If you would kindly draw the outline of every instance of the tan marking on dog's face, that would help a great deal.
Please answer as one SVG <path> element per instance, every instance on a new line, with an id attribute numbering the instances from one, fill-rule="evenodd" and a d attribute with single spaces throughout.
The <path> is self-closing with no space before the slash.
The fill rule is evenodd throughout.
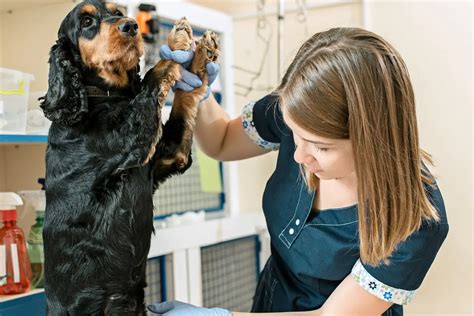
<path id="1" fill-rule="evenodd" d="M 97 14 L 97 9 L 94 5 L 90 4 L 85 4 L 87 5 L 82 6 L 80 12 L 82 14 L 88 14 L 93 16 Z"/>
<path id="2" fill-rule="evenodd" d="M 113 13 L 117 11 L 117 5 L 113 3 L 107 2 L 105 4 L 106 8 L 109 12 Z"/>
<path id="3" fill-rule="evenodd" d="M 134 21 L 130 18 L 122 18 L 113 23 L 100 22 L 100 30 L 93 39 L 88 39 L 83 37 L 79 38 L 79 48 L 82 60 L 89 68 L 97 70 L 99 76 L 110 84 L 120 87 L 126 86 L 128 83 L 127 71 L 137 66 L 140 58 L 144 50 L 143 42 L 140 33 L 133 37 L 122 35 L 117 26 L 127 21 Z"/>

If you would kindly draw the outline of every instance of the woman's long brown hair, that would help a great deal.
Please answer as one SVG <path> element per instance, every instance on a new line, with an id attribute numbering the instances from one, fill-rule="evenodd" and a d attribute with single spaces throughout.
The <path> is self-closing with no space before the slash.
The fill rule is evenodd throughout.
<path id="1" fill-rule="evenodd" d="M 432 163 L 430 156 L 420 149 L 413 89 L 406 66 L 399 54 L 390 44 L 374 33 L 358 28 L 335 28 L 315 35 L 302 45 L 286 73 L 277 91 L 282 109 L 300 127 L 313 134 L 332 139 L 351 139 L 358 181 L 358 203 L 360 255 L 363 262 L 374 265 L 386 262 L 399 243 L 419 228 L 423 219 L 439 220 L 437 212 L 428 199 L 424 186 L 434 182 L 428 173 L 423 173 L 423 162 Z M 305 177 L 310 190 L 316 190 L 320 180 L 305 169 Z"/>

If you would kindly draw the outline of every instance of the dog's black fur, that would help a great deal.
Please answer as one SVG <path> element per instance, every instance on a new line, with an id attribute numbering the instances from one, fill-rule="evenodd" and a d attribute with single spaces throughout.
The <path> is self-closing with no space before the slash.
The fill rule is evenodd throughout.
<path id="1" fill-rule="evenodd" d="M 165 126 L 161 123 L 161 107 L 164 100 L 163 84 L 171 85 L 166 75 L 172 72 L 173 63 L 164 63 L 148 72 L 142 81 L 138 74 L 138 57 L 142 48 L 136 34 L 122 34 L 114 29 L 129 20 L 97 0 L 88 0 L 78 5 L 66 16 L 59 29 L 57 43 L 51 48 L 48 92 L 41 103 L 44 113 L 51 121 L 46 158 L 46 193 L 47 203 L 44 228 L 45 276 L 45 287 L 48 315 L 145 315 L 144 296 L 146 262 L 153 230 L 153 207 L 152 196 L 158 185 L 171 175 L 184 172 L 191 164 L 190 150 L 182 151 L 182 142 L 188 125 L 183 114 L 175 110 Z M 96 40 L 104 26 L 110 33 L 109 39 L 115 45 L 113 58 L 99 62 L 87 60 L 91 48 L 80 47 L 93 40 L 96 47 L 102 39 Z M 88 97 L 85 85 L 113 91 L 115 96 Z M 179 152 L 185 159 L 170 163 Z"/>

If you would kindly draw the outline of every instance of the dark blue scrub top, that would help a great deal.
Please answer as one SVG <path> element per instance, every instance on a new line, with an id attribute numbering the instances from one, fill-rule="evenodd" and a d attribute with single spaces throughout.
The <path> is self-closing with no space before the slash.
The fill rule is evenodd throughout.
<path id="1" fill-rule="evenodd" d="M 426 187 L 431 202 L 437 209 L 441 218 L 441 222 L 431 222 L 425 221 L 420 229 L 399 245 L 390 258 L 390 265 L 381 264 L 377 267 L 363 264 L 359 259 L 358 220 L 357 205 L 336 209 L 330 209 L 315 213 L 311 211 L 315 193 L 309 192 L 301 175 L 299 167 L 293 158 L 295 146 L 291 130 L 285 125 L 275 96 L 269 95 L 256 102 L 248 104 L 244 109 L 242 115 L 242 124 L 247 133 L 258 145 L 279 151 L 276 168 L 266 185 L 263 200 L 263 208 L 271 240 L 271 255 L 260 276 L 252 308 L 253 312 L 307 311 L 320 308 L 335 289 L 350 274 L 366 290 L 379 298 L 395 304 L 382 315 L 403 315 L 402 305 L 410 301 L 422 282 L 448 232 L 448 226 L 443 199 L 437 185 Z"/>

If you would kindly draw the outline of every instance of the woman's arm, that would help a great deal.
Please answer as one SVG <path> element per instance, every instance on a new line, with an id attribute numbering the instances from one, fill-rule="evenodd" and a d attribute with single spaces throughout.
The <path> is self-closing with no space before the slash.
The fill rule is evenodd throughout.
<path id="1" fill-rule="evenodd" d="M 217 102 L 211 94 L 208 99 L 201 103 L 198 108 L 195 131 L 195 136 L 200 148 L 209 156 L 217 160 L 228 161 L 245 159 L 261 155 L 270 151 L 263 149 L 253 142 L 247 135 L 242 125 L 241 116 L 231 120 L 228 115 L 224 110 Z"/>
<path id="2" fill-rule="evenodd" d="M 286 312 L 266 313 L 250 313 L 236 312 L 232 312 L 232 316 L 253 316 L 257 315 L 266 316 L 322 316 L 319 309 L 314 311 L 296 312 Z"/>
<path id="3" fill-rule="evenodd" d="M 317 316 L 381 316 L 392 304 L 392 303 L 384 301 L 371 294 L 364 289 L 349 275 L 344 280 L 336 289 L 320 309 L 314 311 L 302 312 L 270 313 L 264 313 L 263 316 L 290 316 L 294 315 Z M 244 316 L 261 315 L 258 313 L 247 313 L 233 312 L 232 316 Z"/>
<path id="4" fill-rule="evenodd" d="M 337 316 L 341 315 L 360 316 L 381 316 L 392 304 L 376 297 L 360 286 L 351 275 L 348 275 L 330 296 L 319 311 L 321 312 L 320 316 Z"/>

